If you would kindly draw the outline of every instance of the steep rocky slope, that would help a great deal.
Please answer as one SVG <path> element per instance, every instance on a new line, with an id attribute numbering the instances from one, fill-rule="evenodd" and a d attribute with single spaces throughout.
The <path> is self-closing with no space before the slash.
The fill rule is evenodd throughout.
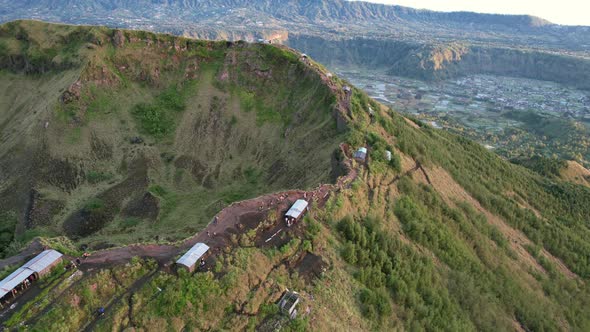
<path id="1" fill-rule="evenodd" d="M 339 172 L 337 163 L 332 164 L 339 142 L 335 113 L 337 107 L 333 92 L 323 84 L 320 75 L 304 66 L 296 54 L 284 48 L 243 43 L 205 42 L 154 34 L 97 28 L 57 26 L 31 22 L 16 22 L 2 26 L 0 33 L 2 73 L 0 79 L 3 93 L 1 105 L 1 206 L 7 219 L 16 219 L 16 239 L 26 239 L 38 233 L 59 234 L 63 232 L 74 237 L 96 236 L 92 243 L 110 244 L 152 239 L 156 236 L 170 239 L 195 232 L 221 208 L 231 202 L 284 188 L 305 188 L 319 183 L 332 181 Z M 121 238 L 121 229 L 125 233 L 132 233 L 131 238 Z"/>
<path id="2" fill-rule="evenodd" d="M 589 187 L 538 174 L 505 161 L 475 143 L 410 119 L 377 103 L 353 87 L 345 94 L 346 82 L 326 73 L 322 66 L 281 47 L 240 43 L 212 43 L 140 32 L 19 22 L 3 26 L 1 40 L 9 46 L 2 59 L 19 59 L 2 71 L 0 79 L 8 89 L 2 102 L 2 173 L 3 208 L 28 217 L 18 222 L 17 233 L 46 235 L 40 241 L 74 258 L 81 254 L 79 244 L 92 243 L 91 256 L 76 270 L 59 269 L 29 289 L 13 308 L 0 309 L 0 319 L 7 328 L 66 330 L 260 330 L 264 331 L 341 330 L 588 330 L 590 326 L 586 313 L 590 298 Z M 212 246 L 204 268 L 193 274 L 174 271 L 173 261 L 194 242 L 204 242 Z M 281 216 L 297 197 L 312 201 L 310 213 L 292 228 L 285 227 Z M 276 304 L 286 288 L 302 295 L 297 318 L 290 320 L 280 313 Z M 46 237 L 108 216 L 114 219 L 90 234 L 68 234 L 71 239 Z M 30 216 L 57 209 L 47 226 L 27 225 Z M 370 155 L 366 162 L 353 161 L 351 153 L 359 146 L 367 146 Z M 99 242 L 124 243 L 134 241 L 145 243 L 102 250 Z M 104 317 L 95 315 L 99 307 L 105 307 Z M 207 223 L 217 213 L 218 223 Z M 388 162 L 385 151 L 393 152 Z"/>

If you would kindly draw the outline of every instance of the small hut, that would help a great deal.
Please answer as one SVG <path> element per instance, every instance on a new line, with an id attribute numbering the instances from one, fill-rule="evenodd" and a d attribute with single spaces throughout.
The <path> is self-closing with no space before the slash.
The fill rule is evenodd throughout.
<path id="1" fill-rule="evenodd" d="M 208 252 L 209 248 L 210 247 L 203 243 L 197 243 L 190 249 L 179 259 L 176 262 L 177 266 L 182 266 L 186 268 L 191 273 L 195 271 L 197 264 L 201 265 L 199 261 L 202 261 L 204 255 Z"/>
<path id="2" fill-rule="evenodd" d="M 298 199 L 291 207 L 287 212 L 285 215 L 285 220 L 288 227 L 292 225 L 301 218 L 304 213 L 308 208 L 308 202 L 302 199 Z"/>
<path id="3" fill-rule="evenodd" d="M 385 157 L 387 161 L 391 161 L 392 157 L 392 152 L 388 150 L 386 150 L 385 153 Z"/>
<path id="4" fill-rule="evenodd" d="M 281 298 L 278 304 L 280 309 L 282 313 L 293 319 L 297 317 L 297 311 L 296 307 L 300 301 L 300 297 L 298 293 L 287 289 Z"/>
<path id="5" fill-rule="evenodd" d="M 358 160 L 362 162 L 365 162 L 367 154 L 367 150 L 365 147 L 361 147 L 354 153 L 353 157 Z"/>

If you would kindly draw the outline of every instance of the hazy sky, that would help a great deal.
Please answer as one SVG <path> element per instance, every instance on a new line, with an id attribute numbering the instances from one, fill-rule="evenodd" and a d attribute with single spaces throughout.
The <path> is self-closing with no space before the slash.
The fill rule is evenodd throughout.
<path id="1" fill-rule="evenodd" d="M 528 14 L 541 17 L 558 24 L 577 25 L 586 25 L 590 26 L 590 0 L 367 0 L 370 2 L 374 2 L 390 4 L 441 11 L 470 11 L 488 13 L 513 14 Z"/>

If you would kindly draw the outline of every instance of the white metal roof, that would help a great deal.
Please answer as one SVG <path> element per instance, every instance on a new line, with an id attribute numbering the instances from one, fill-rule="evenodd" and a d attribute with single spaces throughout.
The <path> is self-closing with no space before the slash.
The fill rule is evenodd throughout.
<path id="1" fill-rule="evenodd" d="M 13 289 L 25 280 L 35 272 L 29 269 L 21 267 L 12 273 L 1 282 L 0 291 L 0 298 L 7 294 Z"/>
<path id="2" fill-rule="evenodd" d="M 197 243 L 179 259 L 175 263 L 184 265 L 190 268 L 209 250 L 209 246 L 203 243 Z"/>
<path id="3" fill-rule="evenodd" d="M 28 262 L 21 267 L 26 268 L 38 273 L 50 266 L 62 257 L 63 255 L 55 250 L 51 249 L 44 251 Z"/>
<path id="4" fill-rule="evenodd" d="M 392 159 L 392 155 L 391 151 L 386 150 L 385 152 L 385 156 L 388 161 L 390 161 Z"/>
<path id="5" fill-rule="evenodd" d="M 59 259 L 63 254 L 51 249 L 44 251 L 23 265 L 1 281 L 0 282 L 0 297 L 4 296 L 34 273 L 39 273 Z"/>
<path id="6" fill-rule="evenodd" d="M 296 219 L 297 218 L 301 215 L 308 205 L 308 202 L 302 199 L 298 199 L 292 206 L 285 215 Z"/>
<path id="7" fill-rule="evenodd" d="M 360 152 L 365 154 L 367 153 L 367 149 L 364 147 L 362 147 L 358 149 L 357 152 Z"/>

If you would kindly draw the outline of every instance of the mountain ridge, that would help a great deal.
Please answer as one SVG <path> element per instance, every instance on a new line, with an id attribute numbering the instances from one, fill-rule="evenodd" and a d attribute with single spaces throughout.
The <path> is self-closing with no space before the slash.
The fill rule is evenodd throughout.
<path id="1" fill-rule="evenodd" d="M 229 1 L 218 2 L 214 1 L 114 1 L 106 2 L 98 1 L 81 3 L 64 0 L 45 0 L 27 1 L 16 3 L 4 0 L 0 16 L 1 22 L 23 18 L 34 18 L 72 23 L 100 24 L 115 25 L 126 27 L 154 25 L 157 30 L 170 30 L 178 34 L 188 33 L 203 24 L 211 29 L 223 18 L 224 23 L 220 26 L 226 29 L 247 29 L 255 31 L 260 28 L 260 22 L 275 29 L 281 27 L 295 32 L 304 26 L 315 27 L 306 33 L 322 34 L 318 30 L 322 30 L 324 34 L 330 30 L 347 32 L 355 36 L 371 33 L 378 35 L 383 34 L 411 38 L 412 32 L 403 26 L 409 24 L 412 28 L 448 38 L 452 35 L 443 30 L 463 30 L 476 38 L 478 32 L 486 36 L 486 29 L 501 34 L 515 35 L 524 33 L 549 41 L 544 35 L 550 36 L 558 33 L 565 37 L 565 43 L 577 32 L 582 33 L 589 27 L 559 26 L 537 17 L 526 15 L 483 14 L 470 12 L 438 12 L 405 7 L 344 0 L 323 0 L 294 2 L 285 0 Z M 350 24 L 353 29 L 341 30 L 343 24 Z M 374 24 L 374 29 L 366 23 Z M 248 17 L 255 21 L 249 23 Z"/>
<path id="2" fill-rule="evenodd" d="M 67 261 L 19 295 L 0 311 L 3 327 L 58 330 L 218 330 L 376 330 L 425 329 L 479 331 L 514 330 L 587 330 L 590 324 L 586 311 L 590 296 L 589 187 L 573 183 L 586 174 L 576 167 L 563 176 L 548 176 L 508 162 L 470 140 L 437 129 L 385 107 L 310 58 L 284 46 L 259 43 L 206 41 L 140 31 L 19 21 L 0 25 L 1 62 L 6 64 L 0 72 L 0 234 L 2 256 L 11 256 L 36 237 L 29 250 L 10 261 L 25 260 L 45 245 L 65 253 Z M 174 268 L 174 261 L 194 242 L 204 242 L 212 247 L 202 267 L 193 275 Z M 290 320 L 276 305 L 286 290 L 299 293 L 298 317 Z M 311 202 L 303 219 L 287 228 L 283 215 L 298 198 Z M 76 270 L 67 263 L 89 253 Z M 20 265 L 15 264 L 1 270 L 5 277 Z M 362 146 L 369 151 L 365 158 L 354 153 Z"/>
<path id="3" fill-rule="evenodd" d="M 183 9 L 202 10 L 221 6 L 234 7 L 251 7 L 287 20 L 293 18 L 293 13 L 313 21 L 319 19 L 361 20 L 370 19 L 424 19 L 431 18 L 444 19 L 460 23 L 497 24 L 515 27 L 536 27 L 553 24 L 548 21 L 534 16 L 526 15 L 515 15 L 485 14 L 461 11 L 455 12 L 442 12 L 392 5 L 386 5 L 360 1 L 328 0 L 302 1 L 294 2 L 286 0 L 275 0 L 243 1 L 230 0 L 222 1 L 204 1 L 200 0 L 182 1 L 158 0 L 160 1 L 148 1 L 152 5 L 158 5 L 170 7 L 176 6 Z M 82 6 L 89 9 L 107 10 L 128 9 L 142 5 L 141 1 L 134 1 L 124 0 L 104 2 L 99 1 L 82 4 L 76 1 L 60 0 L 29 0 L 20 2 L 21 7 L 36 6 L 50 10 L 64 10 L 73 6 Z"/>

